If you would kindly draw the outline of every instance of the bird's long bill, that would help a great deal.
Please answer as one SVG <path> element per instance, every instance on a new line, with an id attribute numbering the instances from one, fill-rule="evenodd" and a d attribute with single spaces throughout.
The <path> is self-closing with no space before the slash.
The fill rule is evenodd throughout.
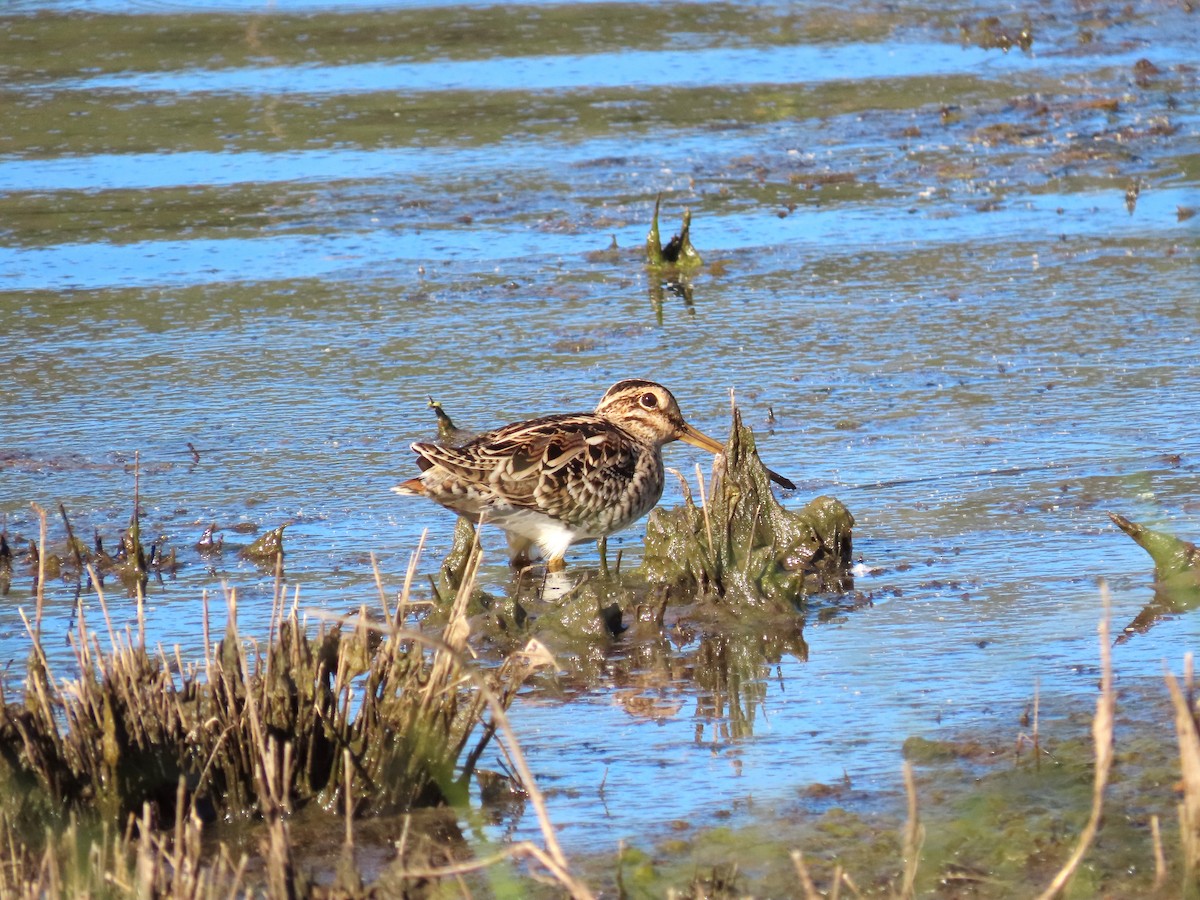
<path id="1" fill-rule="evenodd" d="M 706 435 L 689 425 L 684 424 L 679 435 L 679 439 L 692 445 L 716 454 L 723 452 L 725 446 L 720 442 Z"/>
<path id="2" fill-rule="evenodd" d="M 685 424 L 680 434 L 679 439 L 699 448 L 707 450 L 713 453 L 721 453 L 724 449 L 724 445 L 693 428 Z M 767 468 L 767 473 L 770 479 L 785 489 L 794 490 L 796 485 L 785 477 Z"/>

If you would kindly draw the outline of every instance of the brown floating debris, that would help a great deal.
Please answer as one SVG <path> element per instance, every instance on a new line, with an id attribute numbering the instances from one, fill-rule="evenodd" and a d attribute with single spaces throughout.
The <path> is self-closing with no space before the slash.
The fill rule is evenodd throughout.
<path id="1" fill-rule="evenodd" d="M 0 528 L 0 596 L 6 596 L 11 586 L 12 574 L 12 554 L 6 538 L 6 529 Z"/>
<path id="2" fill-rule="evenodd" d="M 207 527 L 195 545 L 196 549 L 203 555 L 215 554 L 220 553 L 223 547 L 223 537 L 216 536 L 217 524 L 214 522 Z"/>
<path id="3" fill-rule="evenodd" d="M 1126 187 L 1125 194 L 1125 203 L 1127 211 L 1131 216 L 1134 213 L 1140 193 L 1141 185 L 1136 178 Z"/>
<path id="4" fill-rule="evenodd" d="M 963 20 L 960 24 L 960 30 L 964 43 L 972 44 L 983 49 L 1000 49 L 1007 53 L 1014 45 L 1024 51 L 1030 51 L 1033 41 L 1033 28 L 1031 20 L 1026 15 L 1019 26 L 1005 25 L 998 16 L 989 16 L 978 20 Z"/>
<path id="5" fill-rule="evenodd" d="M 1136 83 L 1142 87 L 1148 86 L 1153 80 L 1157 76 L 1161 74 L 1161 69 L 1150 60 L 1143 57 L 1136 61 L 1133 68 Z"/>

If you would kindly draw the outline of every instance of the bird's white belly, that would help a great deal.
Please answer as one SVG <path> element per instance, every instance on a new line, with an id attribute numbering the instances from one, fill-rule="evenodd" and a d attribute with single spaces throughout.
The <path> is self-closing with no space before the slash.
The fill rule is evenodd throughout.
<path id="1" fill-rule="evenodd" d="M 572 544 L 598 537 L 598 535 L 589 534 L 586 529 L 571 526 L 561 521 L 532 510 L 508 508 L 502 512 L 492 511 L 485 515 L 485 521 L 492 523 L 510 533 L 526 539 L 537 545 L 548 558 L 561 557 Z"/>

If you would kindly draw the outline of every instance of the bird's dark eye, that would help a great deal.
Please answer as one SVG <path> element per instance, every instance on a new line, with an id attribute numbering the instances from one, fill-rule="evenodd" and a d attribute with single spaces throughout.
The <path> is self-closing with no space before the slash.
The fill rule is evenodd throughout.
<path id="1" fill-rule="evenodd" d="M 642 395 L 640 399 L 640 404 L 647 409 L 652 409 L 657 407 L 658 403 L 658 399 L 656 395 L 648 392 Z"/>

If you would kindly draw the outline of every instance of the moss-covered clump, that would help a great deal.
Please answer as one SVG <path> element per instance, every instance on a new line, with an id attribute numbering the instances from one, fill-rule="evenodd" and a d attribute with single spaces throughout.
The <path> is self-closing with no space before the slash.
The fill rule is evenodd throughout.
<path id="1" fill-rule="evenodd" d="M 680 233 L 671 237 L 665 246 L 661 244 L 659 221 L 661 196 L 656 199 L 654 212 L 646 243 L 646 261 L 648 266 L 654 269 L 666 268 L 681 271 L 688 271 L 699 268 L 703 263 L 703 258 L 690 241 L 690 228 L 691 216 L 690 209 L 684 208 Z"/>
<path id="2" fill-rule="evenodd" d="M 1152 530 L 1137 524 L 1116 513 L 1109 513 L 1111 520 L 1150 555 L 1155 567 L 1155 592 L 1153 598 L 1117 639 L 1118 644 L 1127 640 L 1134 634 L 1143 633 L 1161 619 L 1200 608 L 1200 549 L 1194 544 L 1166 533 Z"/>
<path id="3" fill-rule="evenodd" d="M 274 565 L 284 555 L 284 530 L 288 525 L 285 523 L 265 533 L 239 552 L 241 556 L 260 565 Z"/>
<path id="4" fill-rule="evenodd" d="M 769 474 L 758 456 L 753 435 L 735 409 L 732 431 L 706 507 L 697 506 L 689 494 L 680 508 L 654 510 L 647 525 L 645 558 L 640 571 L 649 581 L 666 585 L 674 598 L 692 595 L 722 604 L 782 610 L 803 610 L 807 595 L 840 586 L 851 561 L 853 517 L 840 500 L 819 496 L 798 512 L 785 509 L 772 494 Z"/>

